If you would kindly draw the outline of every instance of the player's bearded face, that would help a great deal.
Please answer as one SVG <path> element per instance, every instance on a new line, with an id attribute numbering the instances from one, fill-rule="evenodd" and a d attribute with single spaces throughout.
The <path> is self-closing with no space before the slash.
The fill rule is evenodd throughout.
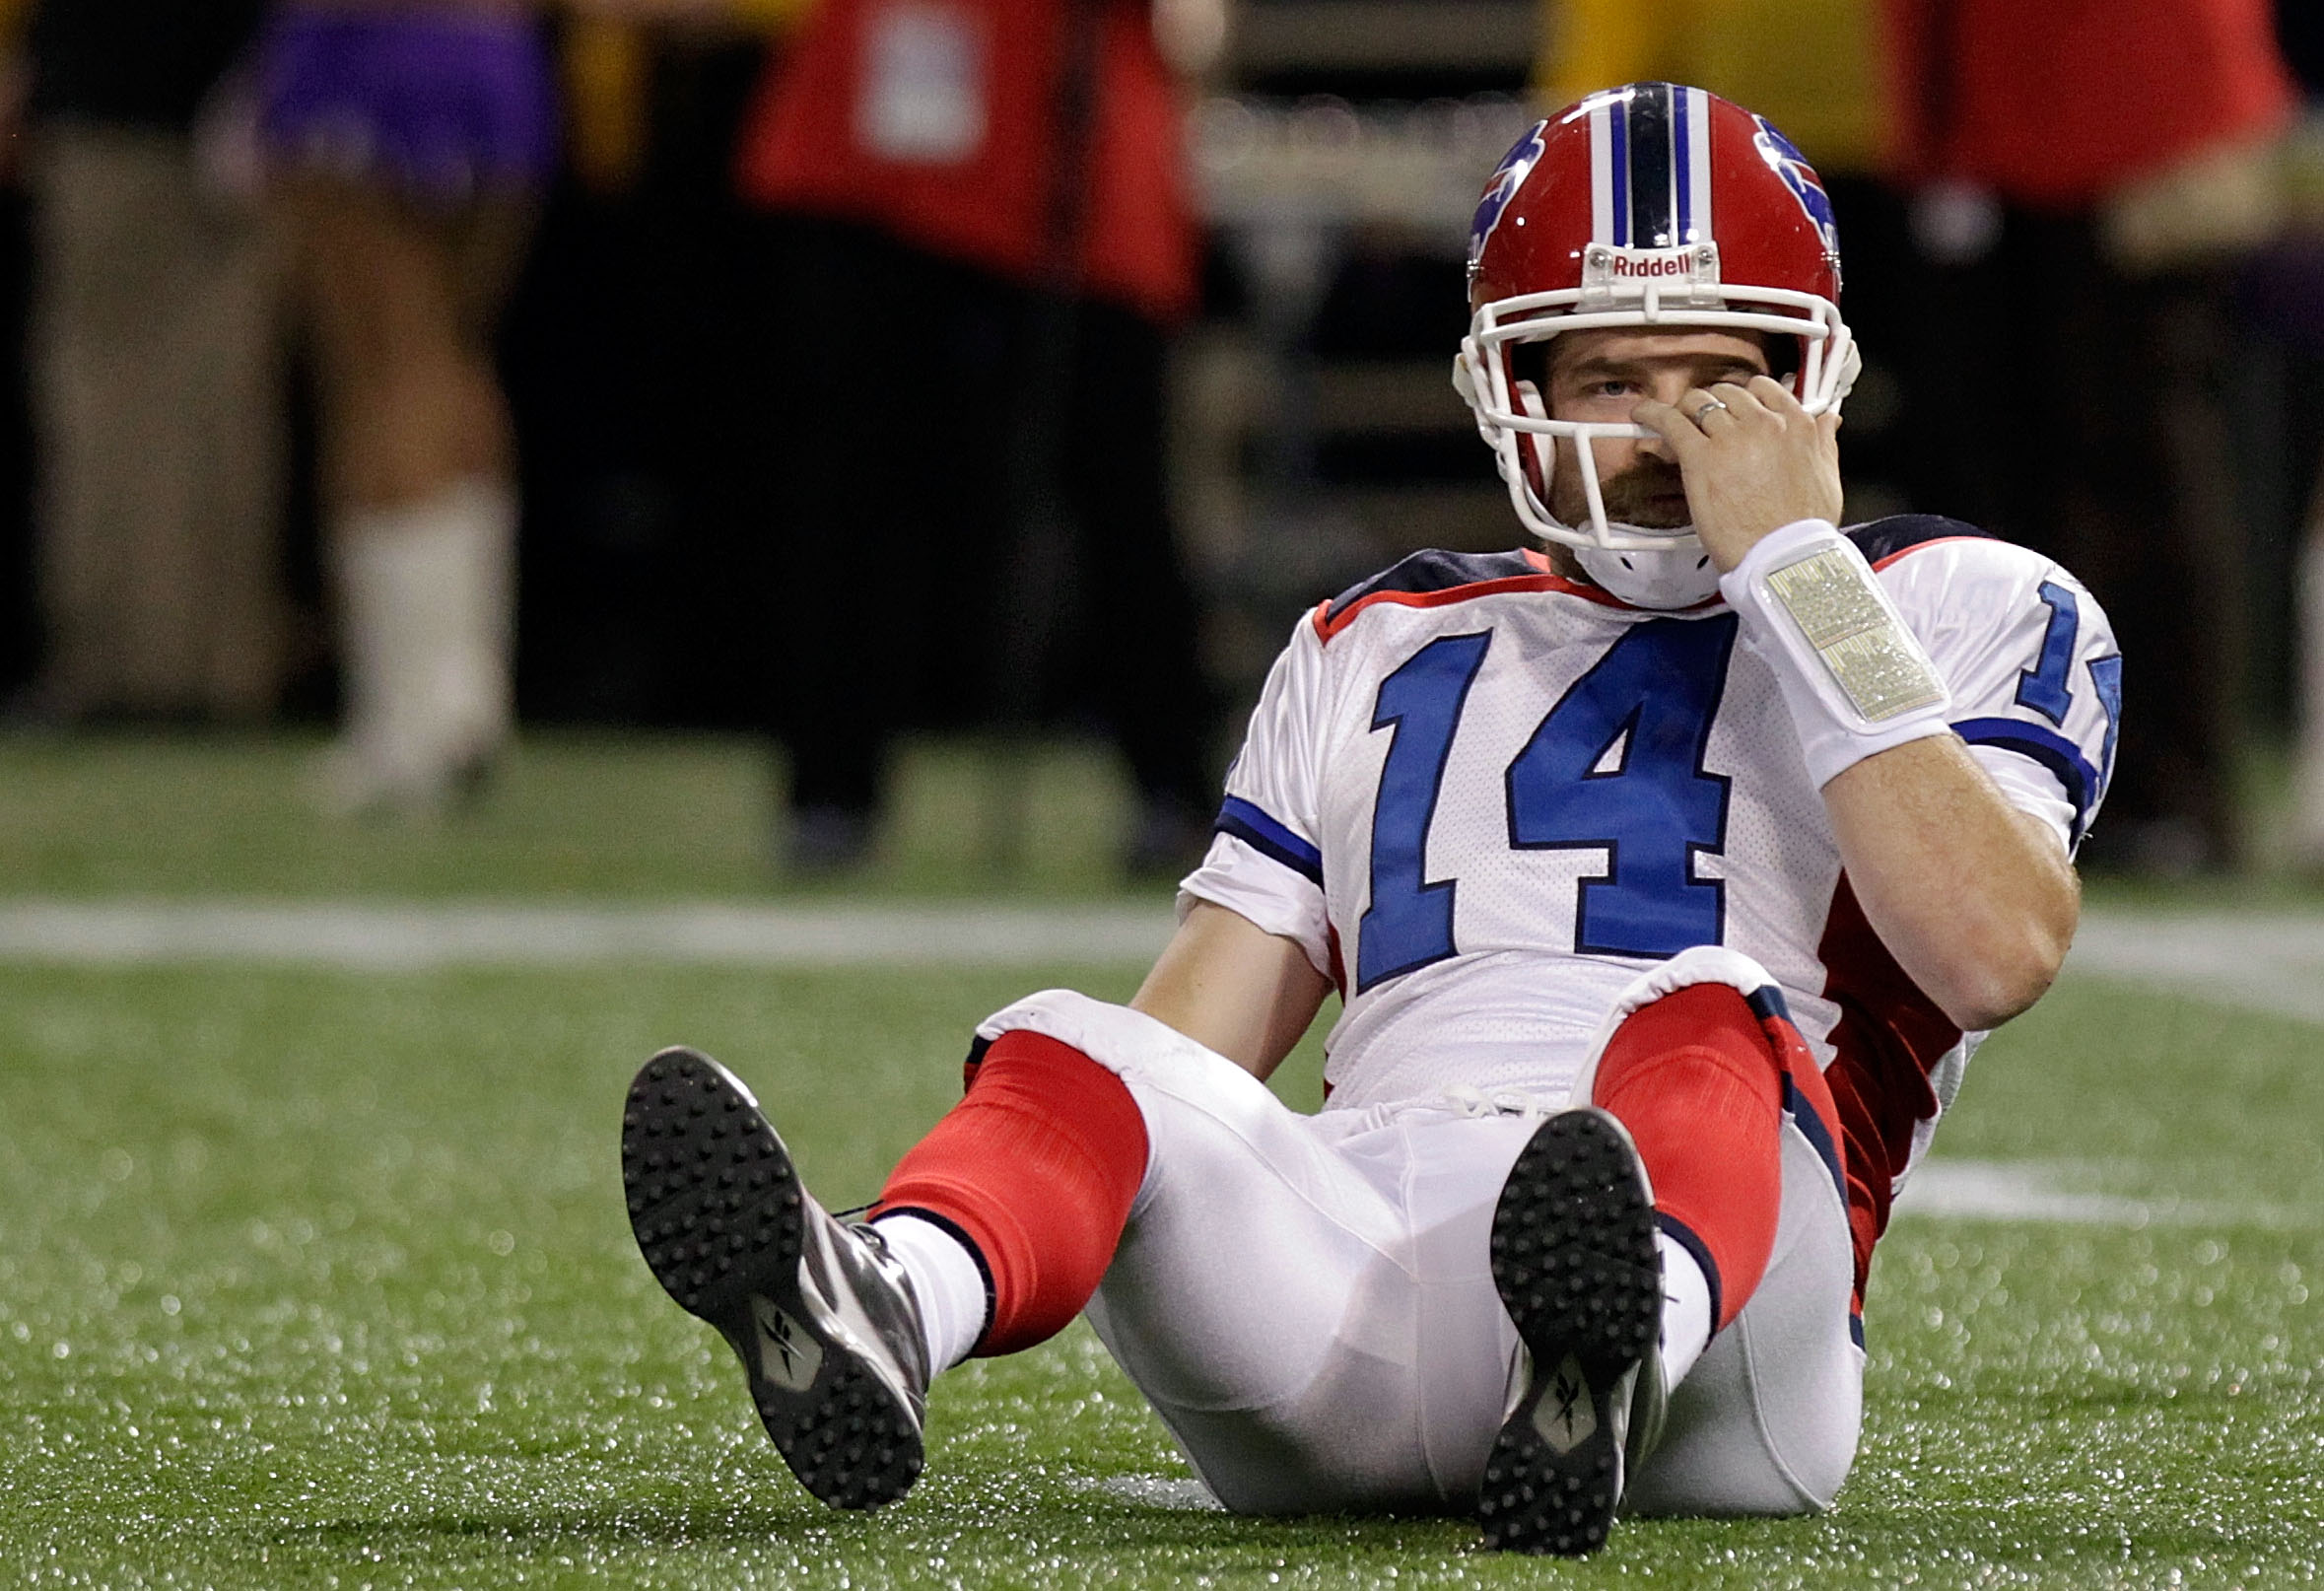
<path id="1" fill-rule="evenodd" d="M 1599 481 L 1607 520 L 1652 529 L 1676 529 L 1692 522 L 1680 471 L 1674 461 L 1635 450 L 1638 445 L 1604 438 L 1593 444 L 1593 453 L 1604 465 L 1627 450 L 1633 454 Z M 1550 494 L 1550 511 L 1561 523 L 1586 525 L 1591 521 L 1578 450 L 1572 442 L 1560 439 Z"/>

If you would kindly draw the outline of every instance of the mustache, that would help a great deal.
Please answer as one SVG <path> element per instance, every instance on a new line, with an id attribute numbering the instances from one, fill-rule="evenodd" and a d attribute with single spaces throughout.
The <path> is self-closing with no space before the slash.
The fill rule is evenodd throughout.
<path id="1" fill-rule="evenodd" d="M 1689 521 L 1692 512 L 1683 505 L 1683 476 L 1676 463 L 1649 456 L 1637 459 L 1630 467 L 1601 482 L 1601 492 L 1607 519 L 1655 528 L 1674 528 Z M 1677 518 L 1674 518 L 1671 498 L 1678 498 Z"/>

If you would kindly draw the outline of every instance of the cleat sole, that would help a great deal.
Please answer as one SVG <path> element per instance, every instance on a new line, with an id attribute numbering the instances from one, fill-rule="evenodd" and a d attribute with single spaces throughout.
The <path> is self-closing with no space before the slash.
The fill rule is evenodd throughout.
<path id="1" fill-rule="evenodd" d="M 1494 1213 L 1489 1262 L 1496 1288 L 1533 1361 L 1533 1382 L 1499 1432 L 1488 1458 L 1477 1512 L 1487 1548 L 1579 1556 L 1604 1547 L 1620 1501 L 1628 1376 L 1643 1362 L 1660 1332 L 1663 1290 L 1650 1195 L 1626 1131 L 1607 1113 L 1584 1108 L 1545 1120 L 1514 1163 Z"/>
<path id="2" fill-rule="evenodd" d="M 822 1323 L 800 1285 L 801 1260 L 807 1235 L 806 1199 L 786 1149 L 739 1079 L 700 1052 L 671 1048 L 648 1060 L 633 1083 L 623 1118 L 622 1152 L 625 1195 L 634 1234 L 650 1272 L 676 1303 L 719 1331 L 742 1362 L 761 1422 L 799 1482 L 827 1505 L 872 1509 L 903 1496 L 923 1471 L 923 1445 L 918 1420 L 887 1384 Z M 809 1365 L 799 1386 L 770 1375 L 769 1366 Z M 772 1305 L 774 1330 L 762 1322 L 760 1305 Z"/>

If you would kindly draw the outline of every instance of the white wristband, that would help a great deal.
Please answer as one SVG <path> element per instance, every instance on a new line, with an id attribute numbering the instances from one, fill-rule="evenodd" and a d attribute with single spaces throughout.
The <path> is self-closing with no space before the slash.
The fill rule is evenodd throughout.
<path id="1" fill-rule="evenodd" d="M 1720 583 L 1720 589 L 1776 674 L 1796 727 L 1810 774 L 1818 788 L 1861 759 L 1912 740 L 1948 732 L 1951 702 L 1948 688 L 1858 548 L 1827 521 L 1808 519 L 1778 529 L 1757 542 Z"/>

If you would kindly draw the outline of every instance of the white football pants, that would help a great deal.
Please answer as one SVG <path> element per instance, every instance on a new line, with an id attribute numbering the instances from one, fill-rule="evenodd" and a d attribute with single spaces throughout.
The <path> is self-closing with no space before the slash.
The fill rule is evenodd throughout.
<path id="1" fill-rule="evenodd" d="M 1031 1029 L 1075 1047 L 1122 1077 L 1144 1117 L 1151 1157 L 1120 1246 L 1087 1314 L 1107 1348 L 1164 1419 L 1212 1492 L 1237 1513 L 1466 1510 L 1471 1508 L 1509 1392 L 1519 1343 L 1488 1274 L 1488 1226 L 1509 1167 L 1539 1123 L 1539 1114 L 1475 1114 L 1451 1099 L 1306 1115 L 1290 1110 L 1249 1072 L 1149 1016 L 1065 991 L 1048 991 L 997 1013 L 979 1032 Z M 1788 1117 L 1782 1137 L 1782 1206 L 1772 1259 L 1756 1292 L 1674 1393 L 1665 1440 L 1627 1487 L 1626 1511 L 1663 1514 L 1796 1514 L 1828 1506 L 1853 1460 L 1860 1419 L 1863 1353 L 1850 1333 L 1852 1258 L 1845 1207 L 1831 1171 Z"/>

